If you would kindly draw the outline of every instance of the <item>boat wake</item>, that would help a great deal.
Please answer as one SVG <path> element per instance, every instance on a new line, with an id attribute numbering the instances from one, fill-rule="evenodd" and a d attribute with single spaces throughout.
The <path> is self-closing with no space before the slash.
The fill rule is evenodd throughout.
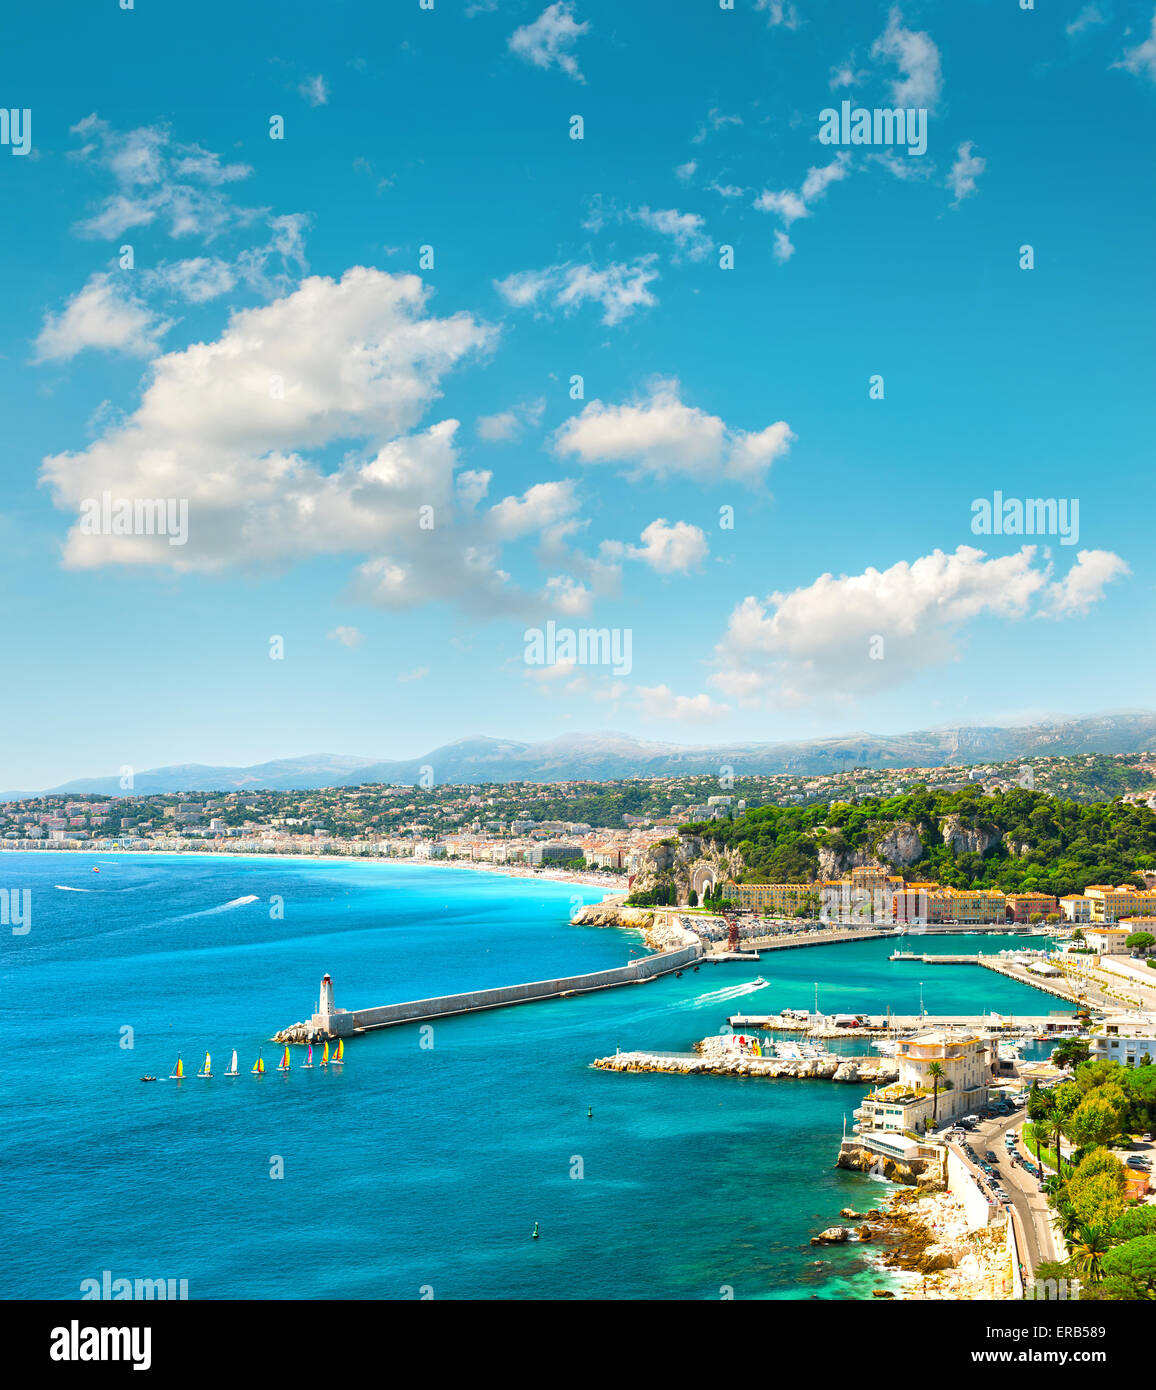
<path id="1" fill-rule="evenodd" d="M 60 891 L 66 891 L 88 893 L 101 891 L 99 890 L 57 884 L 53 886 Z"/>
<path id="2" fill-rule="evenodd" d="M 258 895 L 249 894 L 227 902 L 214 907 L 183 915 L 169 920 L 173 921 L 184 921 L 211 915 L 216 915 L 258 901 Z"/>
<path id="3" fill-rule="evenodd" d="M 712 991 L 682 1003 L 679 1007 L 694 1008 L 707 1008 L 736 999 L 768 987 L 768 982 L 751 981 L 745 983 Z"/>

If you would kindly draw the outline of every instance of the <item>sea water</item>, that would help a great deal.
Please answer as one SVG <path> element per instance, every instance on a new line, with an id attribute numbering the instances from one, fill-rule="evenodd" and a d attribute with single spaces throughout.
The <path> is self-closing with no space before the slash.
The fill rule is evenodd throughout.
<path id="1" fill-rule="evenodd" d="M 312 1013 L 322 973 L 332 974 L 337 1006 L 352 1008 L 621 966 L 644 948 L 636 932 L 568 925 L 574 906 L 601 898 L 601 889 L 439 867 L 377 861 L 38 852 L 3 856 L 6 884 L 32 890 L 31 931 L 5 937 L 4 1157 L 8 1200 L 0 1245 L 0 1298 L 77 1298 L 86 1279 L 187 1279 L 190 1298 L 864 1298 L 897 1278 L 878 1271 L 869 1247 L 810 1247 L 809 1236 L 838 1221 L 839 1208 L 876 1205 L 889 1186 L 833 1167 L 840 1137 L 864 1088 L 827 1082 L 600 1072 L 589 1063 L 619 1048 L 685 1051 L 736 1013 L 811 1007 L 817 982 L 823 1010 L 917 1013 L 921 980 L 928 1012 L 1046 1012 L 1059 1001 L 977 967 L 888 961 L 893 940 L 792 950 L 607 991 L 370 1033 L 347 1042 L 345 1068 L 303 1070 L 304 1048 L 291 1048 L 292 1072 L 281 1075 L 271 1033 Z M 1010 939 L 971 937 L 933 949 L 1000 950 Z M 206 1050 L 212 1052 L 212 1080 L 195 1077 Z M 235 1047 L 242 1075 L 222 1076 Z M 186 1080 L 167 1080 L 179 1054 Z M 249 1074 L 261 1054 L 266 1075 Z"/>

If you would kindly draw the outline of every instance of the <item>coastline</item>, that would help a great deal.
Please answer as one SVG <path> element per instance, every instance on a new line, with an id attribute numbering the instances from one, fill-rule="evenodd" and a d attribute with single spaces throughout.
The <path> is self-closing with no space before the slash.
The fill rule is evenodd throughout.
<path id="1" fill-rule="evenodd" d="M 500 866 L 469 861 L 426 860 L 384 855 L 232 852 L 219 850 L 79 849 L 62 851 L 15 849 L 0 845 L 7 852 L 40 856 L 53 854 L 63 860 L 74 856 L 159 858 L 172 857 L 200 859 L 249 860 L 260 862 L 281 861 L 316 863 L 331 860 L 361 863 L 395 864 L 432 869 L 456 869 L 514 878 L 534 879 L 608 889 L 606 897 L 615 891 L 625 898 L 626 890 L 620 877 L 568 870 L 540 870 L 517 866 Z"/>

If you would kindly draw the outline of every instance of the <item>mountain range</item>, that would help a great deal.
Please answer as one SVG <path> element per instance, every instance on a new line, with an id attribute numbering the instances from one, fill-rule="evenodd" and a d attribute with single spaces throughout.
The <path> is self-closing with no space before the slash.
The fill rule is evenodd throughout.
<path id="1" fill-rule="evenodd" d="M 252 789 L 305 790 L 372 783 L 418 783 L 425 768 L 436 785 L 514 781 L 549 782 L 718 773 L 725 764 L 737 775 L 788 773 L 819 775 L 853 767 L 894 768 L 982 764 L 1036 756 L 1139 752 L 1156 748 L 1156 712 L 1127 711 L 1006 727 L 948 727 L 894 735 L 862 733 L 794 742 L 682 745 L 641 739 L 621 733 L 576 733 L 536 742 L 480 737 L 462 739 L 415 758 L 399 760 L 324 754 L 277 760 L 246 767 L 185 764 L 136 773 L 131 795 Z M 47 790 L 53 793 L 125 795 L 117 776 L 76 779 Z M 6 792 L 0 799 L 11 800 L 32 793 Z"/>

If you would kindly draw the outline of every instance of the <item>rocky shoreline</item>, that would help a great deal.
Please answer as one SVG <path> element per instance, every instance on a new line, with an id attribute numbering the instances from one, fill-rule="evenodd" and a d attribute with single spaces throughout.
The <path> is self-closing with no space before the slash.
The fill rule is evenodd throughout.
<path id="1" fill-rule="evenodd" d="M 773 1079 L 817 1079 L 856 1084 L 895 1080 L 896 1070 L 885 1062 L 865 1067 L 853 1059 L 785 1059 L 709 1050 L 697 1056 L 650 1053 L 641 1051 L 625 1052 L 595 1060 L 592 1065 L 599 1069 L 618 1072 L 658 1072 L 670 1074 L 703 1074 L 765 1077 Z"/>
<path id="2" fill-rule="evenodd" d="M 845 1223 L 829 1227 L 810 1239 L 811 1246 L 828 1246 L 854 1243 L 874 1245 L 874 1260 L 881 1269 L 911 1276 L 902 1289 L 876 1288 L 873 1297 L 906 1300 L 995 1300 L 1009 1297 L 1009 1263 L 1003 1225 L 968 1231 L 962 1206 L 950 1193 L 920 1188 L 907 1187 L 888 1197 L 883 1205 L 861 1212 L 845 1207 L 839 1215 Z"/>

